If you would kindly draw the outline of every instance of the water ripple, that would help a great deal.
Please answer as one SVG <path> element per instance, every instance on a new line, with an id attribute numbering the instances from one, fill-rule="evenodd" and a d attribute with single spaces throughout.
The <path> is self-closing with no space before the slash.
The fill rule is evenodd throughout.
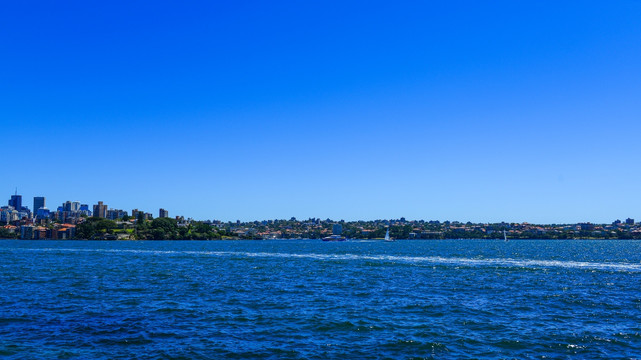
<path id="1" fill-rule="evenodd" d="M 219 359 L 336 359 L 589 358 L 593 359 L 632 358 L 641 352 L 641 242 L 541 241 L 528 242 L 450 241 L 349 242 L 329 244 L 318 241 L 206 242 L 184 242 L 0 241 L 0 357 L 11 359 L 44 358 L 87 359 Z"/>
<path id="2" fill-rule="evenodd" d="M 641 272 L 641 263 L 618 263 L 551 260 L 520 259 L 504 258 L 461 258 L 433 256 L 405 256 L 381 255 L 298 253 L 245 252 L 227 251 L 183 251 L 161 250 L 115 249 L 85 249 L 63 248 L 38 248 L 36 249 L 20 249 L 20 251 L 47 252 L 85 252 L 119 254 L 164 255 L 187 255 L 233 257 L 242 257 L 308 259 L 326 261 L 344 261 L 361 260 L 381 262 L 416 264 L 428 264 L 458 266 L 477 266 L 530 268 L 564 268 L 594 270 L 604 270 L 630 272 Z"/>

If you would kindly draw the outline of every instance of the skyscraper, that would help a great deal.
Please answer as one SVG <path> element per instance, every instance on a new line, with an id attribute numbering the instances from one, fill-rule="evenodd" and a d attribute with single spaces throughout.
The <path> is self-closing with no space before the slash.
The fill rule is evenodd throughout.
<path id="1" fill-rule="evenodd" d="M 170 215 L 168 215 L 168 211 L 164 209 L 161 208 L 159 211 L 159 218 L 166 218 Z"/>
<path id="2" fill-rule="evenodd" d="M 22 210 L 22 197 L 23 196 L 15 194 L 17 195 L 12 195 L 10 200 L 9 201 L 8 205 L 13 207 L 15 210 L 20 211 Z"/>
<path id="3" fill-rule="evenodd" d="M 93 216 L 95 217 L 106 218 L 108 206 L 103 204 L 103 202 L 99 200 L 98 204 L 93 206 Z"/>
<path id="4" fill-rule="evenodd" d="M 44 197 L 34 197 L 33 202 L 33 209 L 34 213 L 38 213 L 36 212 L 41 208 L 46 207 L 46 198 Z"/>

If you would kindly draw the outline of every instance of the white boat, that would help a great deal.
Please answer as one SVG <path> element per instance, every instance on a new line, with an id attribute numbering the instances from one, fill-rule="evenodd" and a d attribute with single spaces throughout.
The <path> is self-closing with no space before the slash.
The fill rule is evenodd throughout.
<path id="1" fill-rule="evenodd" d="M 394 241 L 394 240 L 390 238 L 389 231 L 389 227 L 386 232 L 386 234 L 384 240 L 388 242 L 390 242 Z"/>
<path id="2" fill-rule="evenodd" d="M 326 237 L 322 238 L 322 241 L 345 241 L 346 239 L 346 238 L 340 235 L 333 235 Z"/>
<path id="3" fill-rule="evenodd" d="M 505 242 L 509 241 L 507 238 L 506 232 L 504 229 L 503 231 L 504 237 L 504 241 L 507 241 Z"/>

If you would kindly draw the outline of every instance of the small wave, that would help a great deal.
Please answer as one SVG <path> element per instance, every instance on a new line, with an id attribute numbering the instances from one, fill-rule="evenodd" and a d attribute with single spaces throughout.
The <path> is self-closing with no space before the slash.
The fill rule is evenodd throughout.
<path id="1" fill-rule="evenodd" d="M 35 248 L 31 249 L 19 249 L 23 251 L 59 252 L 80 252 L 126 254 L 161 255 L 187 255 L 233 257 L 266 258 L 307 259 L 326 261 L 355 261 L 362 260 L 380 262 L 418 264 L 429 264 L 474 267 L 506 267 L 529 268 L 564 268 L 594 270 L 603 270 L 629 272 L 641 272 L 641 264 L 635 263 L 619 263 L 552 260 L 519 259 L 505 258 L 486 258 L 482 259 L 474 258 L 445 257 L 435 256 L 415 256 L 381 255 L 337 254 L 299 253 L 217 251 L 186 251 L 162 250 L 114 249 L 85 249 L 63 248 Z"/>

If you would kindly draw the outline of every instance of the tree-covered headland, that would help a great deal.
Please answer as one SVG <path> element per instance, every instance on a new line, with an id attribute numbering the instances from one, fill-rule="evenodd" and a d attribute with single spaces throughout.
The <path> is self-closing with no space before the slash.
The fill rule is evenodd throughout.
<path id="1" fill-rule="evenodd" d="M 218 229 L 208 224 L 201 222 L 179 223 L 176 219 L 168 218 L 158 218 L 151 220 L 138 219 L 134 222 L 122 220 L 115 221 L 102 218 L 91 217 L 76 226 L 75 239 L 117 239 L 140 240 L 211 240 L 222 239 L 229 236 L 224 229 Z"/>

